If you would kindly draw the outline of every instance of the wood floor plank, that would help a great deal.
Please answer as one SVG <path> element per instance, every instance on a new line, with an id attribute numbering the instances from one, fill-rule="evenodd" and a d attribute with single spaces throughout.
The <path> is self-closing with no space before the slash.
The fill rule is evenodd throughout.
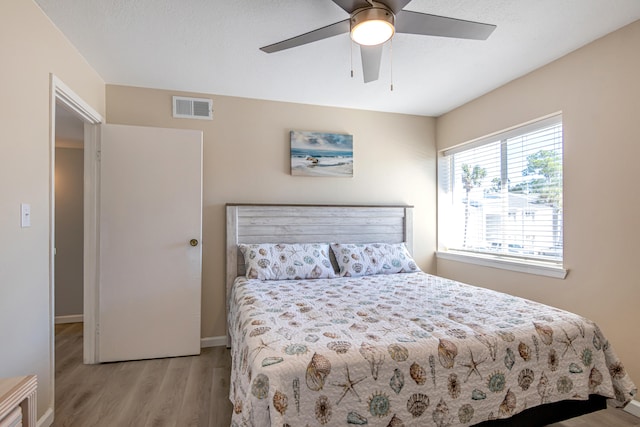
<path id="1" fill-rule="evenodd" d="M 211 412 L 210 427 L 229 426 L 231 425 L 232 405 L 229 399 L 229 390 L 230 368 L 214 368 L 212 377 L 211 377 L 213 385 L 212 391 L 210 408 Z"/>
<path id="2" fill-rule="evenodd" d="M 169 365 L 163 379 L 160 390 L 155 401 L 150 415 L 144 427 L 153 427 L 172 426 L 177 425 L 178 408 L 182 402 L 182 395 L 186 385 L 192 357 L 179 357 L 170 359 Z"/>
<path id="3" fill-rule="evenodd" d="M 132 362 L 130 363 L 118 363 L 113 365 L 114 370 L 110 373 L 110 377 L 104 379 L 103 390 L 98 401 L 93 406 L 85 418 L 85 424 L 89 426 L 97 426 L 103 424 L 108 420 L 113 420 L 113 414 L 118 414 L 123 407 L 123 403 L 132 400 L 133 396 L 133 386 L 141 374 L 141 367 L 139 362 Z"/>
<path id="4" fill-rule="evenodd" d="M 625 427 L 640 426 L 640 419 L 620 409 L 614 408 L 607 408 L 606 410 L 597 412 L 581 417 L 573 418 L 573 419 L 549 425 L 548 427 L 593 427 L 598 426 Z"/>
<path id="5" fill-rule="evenodd" d="M 213 369 L 214 361 L 212 357 L 213 353 L 210 349 L 205 349 L 199 357 L 193 358 L 189 372 L 186 386 L 176 424 L 187 427 L 191 427 L 208 426 L 210 419 L 210 402 L 212 391 L 212 383 L 210 379 L 213 373 Z"/>
<path id="6" fill-rule="evenodd" d="M 69 385 L 68 392 L 57 397 L 56 400 L 62 416 L 57 419 L 56 426 L 73 426 L 77 425 L 78 420 L 82 420 L 91 413 L 95 403 L 98 402 L 103 390 L 103 378 L 107 377 L 113 368 L 107 365 L 93 365 L 90 370 L 83 366 L 73 370 L 73 376 Z"/>
<path id="7" fill-rule="evenodd" d="M 122 410 L 116 417 L 116 425 L 120 425 L 143 426 L 152 413 L 156 397 L 158 394 L 163 380 L 163 376 L 169 364 L 169 359 L 154 359 L 152 360 L 144 361 L 144 366 L 140 375 L 137 381 L 132 388 L 132 394 L 130 399 L 123 404 Z"/>
<path id="8" fill-rule="evenodd" d="M 56 329 L 55 352 L 61 356 L 56 359 L 56 375 L 58 375 L 60 370 L 64 370 L 68 367 L 75 366 L 77 365 L 77 358 L 82 359 L 82 344 L 83 336 L 81 324 L 73 323 L 75 324 L 64 324 L 56 325 Z"/>
<path id="9" fill-rule="evenodd" d="M 200 356 L 194 356 L 92 365 L 82 365 L 82 324 L 56 324 L 55 411 L 54 427 L 229 427 L 231 423 L 232 405 L 228 398 L 231 360 L 229 352 L 225 347 L 204 348 Z M 619 409 L 609 409 L 555 424 L 548 427 L 640 427 L 640 419 Z"/>

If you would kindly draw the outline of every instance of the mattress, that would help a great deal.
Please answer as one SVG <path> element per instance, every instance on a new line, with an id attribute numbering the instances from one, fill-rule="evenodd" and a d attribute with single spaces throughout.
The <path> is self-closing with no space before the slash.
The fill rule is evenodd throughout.
<path id="1" fill-rule="evenodd" d="M 232 426 L 315 426 L 319 425 L 416 426 L 469 426 L 488 420 L 507 418 L 538 405 L 570 399 L 586 401 L 591 393 L 604 396 L 617 406 L 623 406 L 634 397 L 636 389 L 606 338 L 595 323 L 576 314 L 513 296 L 419 272 L 334 279 L 263 281 L 240 277 L 235 280 L 230 297 L 229 325 L 232 349 L 232 373 L 230 395 L 233 406 Z"/>

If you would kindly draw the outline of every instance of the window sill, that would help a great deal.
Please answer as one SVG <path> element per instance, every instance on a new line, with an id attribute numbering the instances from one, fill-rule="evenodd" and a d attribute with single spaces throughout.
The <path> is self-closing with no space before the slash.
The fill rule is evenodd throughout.
<path id="1" fill-rule="evenodd" d="M 463 252 L 451 251 L 436 251 L 437 258 L 473 264 L 488 267 L 550 277 L 554 278 L 565 279 L 569 271 L 556 264 L 540 262 L 524 262 L 516 260 L 503 258 L 497 256 L 473 254 Z"/>

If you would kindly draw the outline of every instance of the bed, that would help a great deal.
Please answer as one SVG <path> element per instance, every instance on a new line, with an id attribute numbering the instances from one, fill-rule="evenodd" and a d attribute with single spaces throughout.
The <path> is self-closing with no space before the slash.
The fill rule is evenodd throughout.
<path id="1" fill-rule="evenodd" d="M 636 389 L 605 337 L 595 323 L 578 315 L 530 301 L 420 272 L 412 257 L 412 206 L 343 206 L 227 204 L 227 308 L 229 339 L 232 355 L 230 398 L 233 405 L 232 426 L 472 426 L 540 426 L 604 408 L 607 403 L 623 408 L 635 395 Z"/>

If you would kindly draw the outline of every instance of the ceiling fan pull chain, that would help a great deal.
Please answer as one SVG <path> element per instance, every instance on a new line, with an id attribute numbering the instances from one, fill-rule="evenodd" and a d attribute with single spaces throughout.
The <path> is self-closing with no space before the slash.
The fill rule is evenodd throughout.
<path id="1" fill-rule="evenodd" d="M 354 76 L 353 65 L 353 41 L 350 41 L 350 59 L 351 63 L 350 65 L 351 71 L 350 69 L 351 78 L 355 77 Z"/>
<path id="2" fill-rule="evenodd" d="M 391 39 L 390 42 L 390 82 L 391 80 L 390 87 L 390 91 L 393 92 L 393 39 Z"/>

